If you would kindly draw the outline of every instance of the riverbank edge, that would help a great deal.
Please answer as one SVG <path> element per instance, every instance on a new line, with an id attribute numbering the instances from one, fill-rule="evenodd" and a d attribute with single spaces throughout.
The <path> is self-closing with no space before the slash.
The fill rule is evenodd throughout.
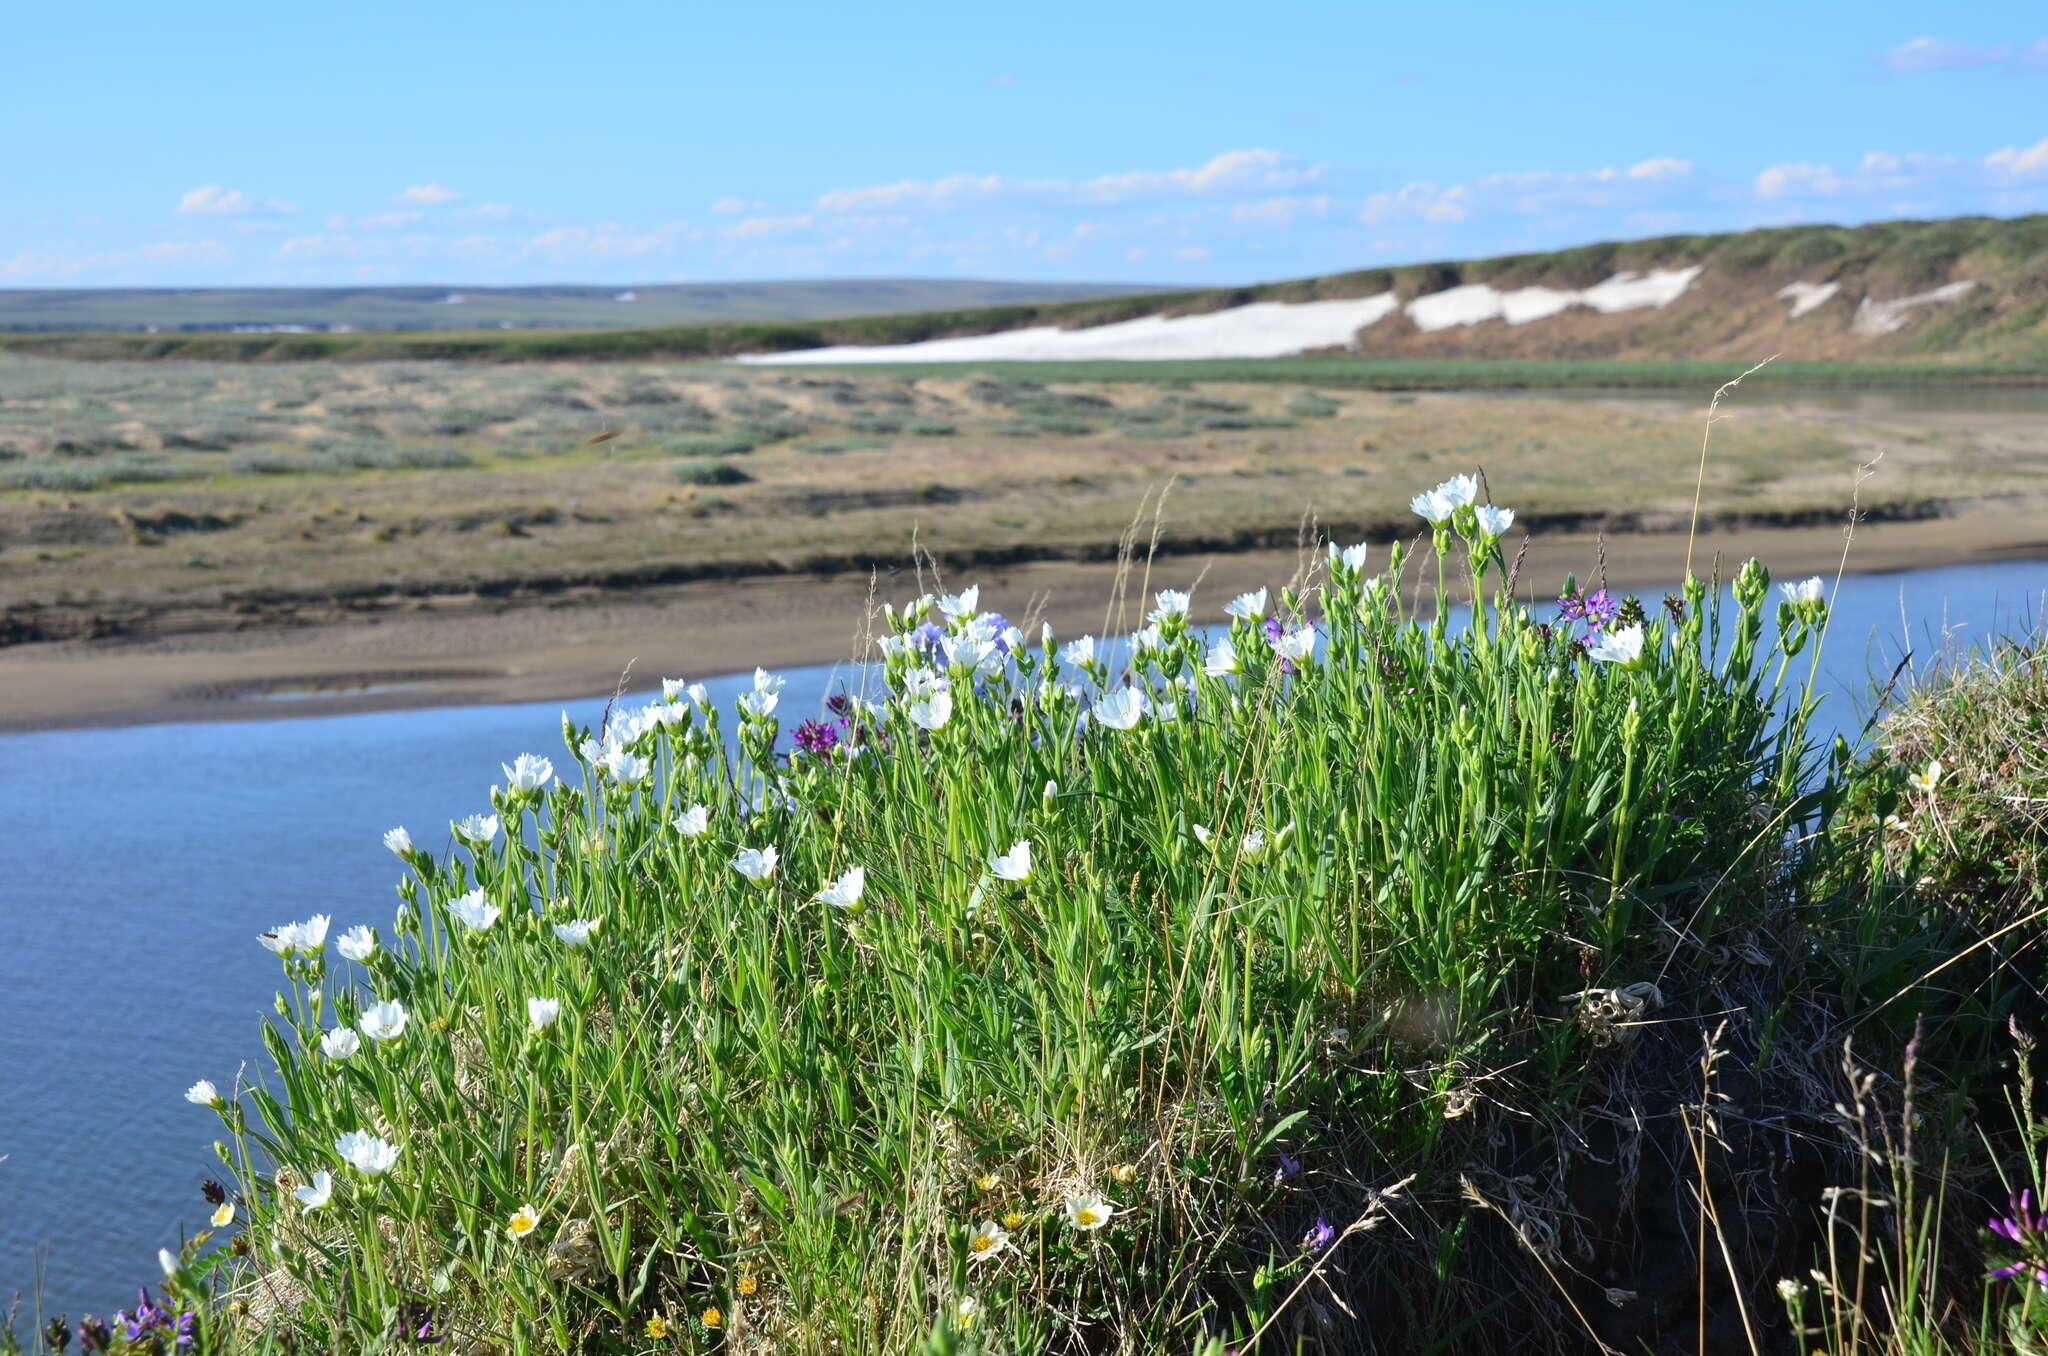
<path id="1" fill-rule="evenodd" d="M 851 623 L 869 598 L 901 602 L 938 582 L 905 569 L 891 575 L 788 575 L 693 582 L 625 591 L 591 590 L 521 601 L 475 596 L 409 603 L 406 609 L 343 619 L 273 620 L 257 627 L 23 644 L 0 651 L 0 732 L 199 721 L 284 718 L 465 705 L 572 700 L 652 687 L 664 676 L 699 678 L 749 669 L 846 662 L 862 644 Z M 1115 632 L 1142 624 L 1142 600 L 1156 587 L 1198 585 L 1197 615 L 1215 612 L 1236 591 L 1285 584 L 1304 563 L 1297 549 L 1262 549 L 1206 556 L 1177 556 L 1132 564 L 1116 606 L 1119 566 L 1112 562 L 1028 561 L 946 576 L 945 585 L 982 584 L 982 606 L 1001 610 L 1033 634 L 1042 618 L 1063 635 Z M 2032 511 L 1989 509 L 1953 517 L 1865 523 L 1849 547 L 1845 569 L 1861 574 L 2021 559 L 2048 560 L 2048 523 Z M 1620 588 L 1662 589 L 1684 572 L 1689 537 L 1683 531 L 1612 534 L 1578 531 L 1531 536 L 1521 567 L 1521 595 L 1547 598 L 1567 571 Z M 1782 578 L 1832 574 L 1843 564 L 1844 530 L 1837 524 L 1703 531 L 1692 546 L 1696 571 L 1729 570 L 1753 554 Z"/>

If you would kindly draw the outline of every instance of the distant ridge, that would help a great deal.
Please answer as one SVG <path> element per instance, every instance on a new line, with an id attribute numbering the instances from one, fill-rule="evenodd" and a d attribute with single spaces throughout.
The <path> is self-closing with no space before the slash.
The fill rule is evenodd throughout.
<path id="1" fill-rule="evenodd" d="M 909 308 L 920 283 L 787 284 L 844 305 L 849 287 L 896 288 L 904 309 L 834 317 L 759 318 L 628 329 L 324 334 L 0 334 L 0 348 L 70 357 L 253 360 L 422 358 L 619 360 L 1066 361 L 1231 357 L 1254 359 L 1316 354 L 1431 360 L 1751 360 L 1776 354 L 1790 361 L 1972 363 L 2048 380 L 2048 214 L 2006 219 L 1971 217 L 1844 227 L 1816 225 L 1594 244 L 1561 251 L 1373 269 L 1243 287 L 1171 291 L 1100 287 L 1093 297 Z"/>
<path id="2" fill-rule="evenodd" d="M 299 288 L 0 289 L 0 331 L 84 331 L 233 332 L 239 328 L 286 332 L 511 328 L 638 328 L 744 320 L 791 320 L 1067 301 L 1165 290 L 1141 284 L 1049 283 L 910 278 L 629 285 L 438 286 Z"/>

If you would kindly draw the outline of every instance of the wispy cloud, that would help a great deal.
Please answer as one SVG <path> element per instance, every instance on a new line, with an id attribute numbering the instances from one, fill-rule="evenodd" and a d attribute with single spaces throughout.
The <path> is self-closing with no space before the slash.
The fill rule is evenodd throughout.
<path id="1" fill-rule="evenodd" d="M 1877 54 L 1876 61 L 1883 69 L 1902 74 L 2001 67 L 2015 73 L 2048 73 L 2048 37 L 2028 43 L 1969 44 L 1922 34 Z"/>
<path id="2" fill-rule="evenodd" d="M 288 214 L 296 210 L 292 205 L 274 200 L 256 201 L 238 189 L 228 189 L 218 184 L 209 184 L 189 191 L 181 196 L 177 210 L 180 215 L 208 215 L 241 216 L 261 214 Z"/>
<path id="3" fill-rule="evenodd" d="M 748 217 L 724 229 L 723 235 L 730 240 L 749 240 L 788 235 L 814 226 L 814 218 L 810 213 L 800 215 Z"/>
<path id="4" fill-rule="evenodd" d="M 395 196 L 394 202 L 431 206 L 447 204 L 460 201 L 463 195 L 434 181 L 407 187 Z"/>
<path id="5" fill-rule="evenodd" d="M 1275 194 L 1322 181 L 1331 175 L 1331 166 L 1307 163 L 1282 152 L 1257 148 L 1222 152 L 1199 166 L 1158 171 L 1138 170 L 1080 179 L 1025 179 L 996 173 L 951 175 L 935 180 L 906 179 L 889 184 L 829 190 L 816 200 L 818 210 L 828 213 L 912 209 L 945 210 L 1009 201 L 1052 203 L 1118 204 L 1186 196 Z"/>

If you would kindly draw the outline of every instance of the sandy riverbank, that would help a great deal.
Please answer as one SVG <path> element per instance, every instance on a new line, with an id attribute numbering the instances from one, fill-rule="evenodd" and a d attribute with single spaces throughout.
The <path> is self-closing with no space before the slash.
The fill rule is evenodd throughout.
<path id="1" fill-rule="evenodd" d="M 644 689 L 664 676 L 702 676 L 745 669 L 835 662 L 855 654 L 869 580 L 844 576 L 728 581 L 517 606 L 477 601 L 356 621 L 22 646 L 0 651 L 0 730 L 220 719 L 250 719 L 458 704 L 567 699 L 613 691 L 630 663 L 629 687 Z M 1863 526 L 1850 552 L 1850 569 L 1864 573 L 2015 558 L 2048 558 L 2048 527 L 2032 514 L 1988 512 L 1957 518 Z M 1105 614 L 1116 576 L 1109 566 L 1045 563 L 986 571 L 979 580 L 984 604 L 1019 620 L 1044 617 L 1066 636 L 1128 628 L 1137 620 L 1142 567 L 1131 575 L 1132 601 L 1121 618 Z M 1758 555 L 1782 578 L 1833 571 L 1843 548 L 1838 528 L 1703 534 L 1696 549 L 1700 566 Z M 1297 567 L 1296 553 L 1273 551 L 1157 562 L 1151 587 L 1184 586 L 1199 575 L 1198 612 L 1207 619 L 1236 591 L 1287 581 Z M 1658 587 L 1680 575 L 1687 550 L 1683 533 L 1613 537 L 1607 542 L 1608 580 L 1622 587 Z M 1558 535 L 1532 541 L 1523 573 L 1524 592 L 1548 593 L 1567 570 L 1591 577 L 1599 544 L 1590 535 Z M 876 597 L 901 602 L 916 591 L 908 574 L 876 581 Z"/>

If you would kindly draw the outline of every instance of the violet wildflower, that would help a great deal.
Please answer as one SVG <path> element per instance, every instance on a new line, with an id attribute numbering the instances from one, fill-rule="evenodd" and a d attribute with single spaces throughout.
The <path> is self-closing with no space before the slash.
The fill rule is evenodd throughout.
<path id="1" fill-rule="evenodd" d="M 2010 1263 L 1994 1268 L 1989 1275 L 2002 1279 L 2020 1278 L 2029 1280 L 2048 1292 L 2048 1216 L 2036 1207 L 2032 1190 L 2024 1189 L 2009 1198 L 2008 1216 L 1991 1218 L 1987 1226 L 1989 1231 L 2020 1249 L 2020 1256 Z"/>
<path id="2" fill-rule="evenodd" d="M 435 1307 L 427 1303 L 414 1301 L 401 1304 L 396 1319 L 396 1335 L 399 1340 L 412 1344 L 433 1345 L 446 1341 L 445 1334 L 436 1333 L 437 1313 Z"/>
<path id="3" fill-rule="evenodd" d="M 927 621 L 914 628 L 910 635 L 911 644 L 935 667 L 945 667 L 948 650 L 945 631 L 935 624 Z"/>
<path id="4" fill-rule="evenodd" d="M 1274 1184 L 1280 1184 L 1298 1175 L 1302 1166 L 1299 1160 L 1282 1151 L 1278 1156 L 1278 1161 L 1273 1177 Z"/>
<path id="5" fill-rule="evenodd" d="M 1584 615 L 1588 629 L 1600 629 L 1613 622 L 1621 606 L 1604 587 L 1587 594 L 1584 601 Z"/>
<path id="6" fill-rule="evenodd" d="M 106 1323 L 87 1314 L 81 1321 L 77 1334 L 81 1351 L 86 1352 L 101 1352 L 107 1350 L 111 1344 L 112 1335 Z"/>
<path id="7" fill-rule="evenodd" d="M 840 730 L 838 724 L 825 724 L 813 719 L 807 719 L 798 725 L 793 734 L 793 743 L 799 752 L 821 758 L 829 758 L 840 741 Z"/>
<path id="8" fill-rule="evenodd" d="M 200 1187 L 203 1197 L 209 1205 L 219 1206 L 226 1202 L 227 1196 L 224 1187 L 216 1180 L 208 1178 L 203 1180 Z"/>
<path id="9" fill-rule="evenodd" d="M 1319 1252 L 1329 1247 L 1337 1238 L 1337 1231 L 1323 1217 L 1318 1217 L 1311 1229 L 1303 1237 L 1303 1247 L 1305 1251 Z"/>
<path id="10" fill-rule="evenodd" d="M 68 1347 L 72 1334 L 63 1317 L 60 1316 L 49 1321 L 43 1329 L 43 1339 L 47 1347 L 54 1352 L 61 1353 Z"/>

